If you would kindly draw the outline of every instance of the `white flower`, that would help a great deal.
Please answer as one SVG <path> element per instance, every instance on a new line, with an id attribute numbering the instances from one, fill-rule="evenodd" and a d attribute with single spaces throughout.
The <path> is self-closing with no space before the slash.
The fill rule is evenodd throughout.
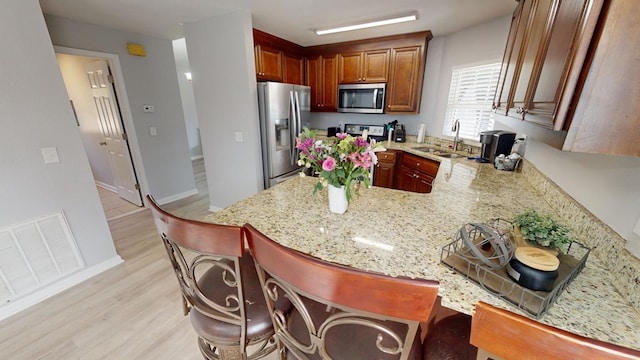
<path id="1" fill-rule="evenodd" d="M 299 171 L 299 175 L 302 179 L 302 177 L 306 177 L 306 174 L 305 173 L 301 171 L 300 173 Z"/>
<path id="2" fill-rule="evenodd" d="M 305 164 L 304 160 L 300 159 L 298 161 L 298 165 L 301 166 Z"/>

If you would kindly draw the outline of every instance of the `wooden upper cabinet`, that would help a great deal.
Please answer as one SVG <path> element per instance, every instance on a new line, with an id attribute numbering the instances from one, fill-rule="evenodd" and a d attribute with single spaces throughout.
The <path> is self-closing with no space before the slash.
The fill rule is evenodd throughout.
<path id="1" fill-rule="evenodd" d="M 386 113 L 417 113 L 419 109 L 420 100 L 422 88 L 422 80 L 424 75 L 425 53 L 425 47 L 421 45 L 398 48 L 391 49 L 390 66 L 390 78 L 387 86 L 386 109 Z"/>
<path id="2" fill-rule="evenodd" d="M 523 18 L 522 25 L 526 25 L 524 39 L 521 45 L 521 51 L 518 64 L 513 79 L 513 88 L 511 92 L 511 99 L 508 111 L 509 115 L 523 116 L 527 93 L 531 82 L 535 76 L 534 72 L 541 67 L 539 57 L 544 45 L 546 38 L 545 30 L 546 30 L 552 4 L 555 0 L 532 0 L 536 5 L 529 11 L 528 18 Z M 526 11 L 523 15 L 527 15 Z"/>
<path id="3" fill-rule="evenodd" d="M 542 46 L 538 56 L 544 60 L 538 61 L 539 67 L 535 69 L 525 99 L 528 101 L 521 106 L 525 109 L 525 120 L 554 128 L 556 130 L 563 130 L 565 120 L 577 85 L 577 81 L 582 70 L 586 55 L 586 51 L 581 55 L 579 51 L 580 41 L 579 37 L 588 19 L 582 14 L 588 14 L 588 10 L 600 6 L 594 5 L 592 1 L 563 1 L 558 4 L 556 11 L 551 10 L 549 16 L 553 18 L 549 22 L 551 29 L 544 38 L 546 41 Z"/>
<path id="4" fill-rule="evenodd" d="M 517 7 L 513 14 L 511 25 L 503 58 L 500 75 L 493 106 L 496 112 L 502 115 L 506 115 L 512 95 L 512 84 L 518 62 L 519 53 L 524 37 L 524 35 L 532 5 L 532 1 L 520 1 Z"/>
<path id="5" fill-rule="evenodd" d="M 567 108 L 563 108 L 562 112 L 557 111 L 559 104 L 570 102 L 575 86 L 566 86 L 572 72 L 576 73 L 580 71 L 584 62 L 584 56 L 578 58 L 576 51 L 578 32 L 587 19 L 583 16 L 591 5 L 591 0 L 574 0 L 570 1 L 550 0 L 534 0 L 528 19 L 525 42 L 522 47 L 521 61 L 514 80 L 512 94 L 508 115 L 546 127 L 562 130 Z"/>
<path id="6" fill-rule="evenodd" d="M 287 54 L 283 54 L 283 82 L 293 84 L 302 85 L 305 83 L 304 74 L 304 58 L 300 56 L 293 55 Z"/>
<path id="7" fill-rule="evenodd" d="M 325 55 L 308 58 L 306 62 L 306 73 L 307 85 L 311 87 L 311 111 L 334 112 L 337 110 L 337 59 L 338 55 Z"/>
<path id="8" fill-rule="evenodd" d="M 263 80 L 280 82 L 283 80 L 282 63 L 282 51 L 262 45 L 255 45 L 255 52 L 256 72 L 258 79 Z"/>
<path id="9" fill-rule="evenodd" d="M 588 31 L 588 22 L 597 19 L 603 0 L 522 0 L 515 11 L 503 61 L 500 80 L 494 103 L 497 113 L 535 124 L 549 129 L 564 130 L 568 111 L 586 56 L 586 47 L 580 45 L 590 41 L 593 30 Z"/>
<path id="10" fill-rule="evenodd" d="M 299 84 L 304 84 L 304 48 L 298 45 L 253 28 L 256 74 L 258 81 L 272 81 Z"/>
<path id="11" fill-rule="evenodd" d="M 640 26 L 638 26 L 638 14 L 640 14 L 640 0 L 610 0 L 605 11 L 606 17 L 600 19 L 597 35 L 597 43 L 592 44 L 588 71 L 581 79 L 579 97 L 563 149 L 572 151 L 640 157 L 640 76 L 640 44 L 637 40 L 640 36 Z"/>
<path id="12" fill-rule="evenodd" d="M 506 117 L 498 119 L 513 129 L 562 150 L 615 155 L 640 156 L 640 101 L 640 90 L 638 58 L 640 43 L 630 40 L 640 36 L 640 29 L 637 25 L 637 15 L 640 11 L 640 1 L 628 0 L 521 0 L 513 20 L 501 73 L 508 74 L 513 70 L 514 77 L 501 77 L 505 84 L 499 84 L 494 103 L 499 114 L 501 109 L 506 109 Z"/>
<path id="13" fill-rule="evenodd" d="M 371 51 L 343 53 L 339 54 L 338 59 L 338 80 L 340 84 L 351 83 L 378 83 L 387 82 L 388 78 L 389 58 L 389 49 L 380 49 Z"/>

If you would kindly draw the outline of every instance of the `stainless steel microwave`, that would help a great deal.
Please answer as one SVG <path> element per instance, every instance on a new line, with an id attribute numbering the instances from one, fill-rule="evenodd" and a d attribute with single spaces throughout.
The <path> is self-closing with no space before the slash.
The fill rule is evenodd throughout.
<path id="1" fill-rule="evenodd" d="M 386 87 L 386 83 L 377 83 L 375 84 L 342 84 L 338 86 L 338 112 L 365 113 L 376 113 L 380 114 L 384 112 L 384 107 Z"/>

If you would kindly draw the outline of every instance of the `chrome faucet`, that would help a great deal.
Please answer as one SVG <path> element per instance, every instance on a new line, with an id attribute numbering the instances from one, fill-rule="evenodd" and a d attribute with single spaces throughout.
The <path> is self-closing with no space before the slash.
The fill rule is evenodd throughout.
<path id="1" fill-rule="evenodd" d="M 451 131 L 455 131 L 455 134 L 453 148 L 454 151 L 458 151 L 458 145 L 460 141 L 459 137 L 460 123 L 458 119 L 456 119 L 453 124 Z"/>

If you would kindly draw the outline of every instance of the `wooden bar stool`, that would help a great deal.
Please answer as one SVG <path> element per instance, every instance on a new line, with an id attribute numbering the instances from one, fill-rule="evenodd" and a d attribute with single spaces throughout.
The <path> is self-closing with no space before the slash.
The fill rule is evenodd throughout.
<path id="1" fill-rule="evenodd" d="M 324 261 L 285 247 L 271 240 L 250 225 L 245 225 L 247 240 L 256 265 L 267 303 L 271 311 L 279 349 L 280 358 L 311 359 L 369 360 L 374 359 L 423 359 L 419 333 L 420 322 L 429 320 L 437 295 L 439 283 L 435 281 L 394 277 L 359 270 Z M 288 315 L 274 308 L 273 303 L 283 297 L 290 299 L 294 307 Z"/>
<path id="2" fill-rule="evenodd" d="M 470 342 L 479 348 L 478 359 L 511 360 L 535 359 L 556 360 L 579 359 L 640 359 L 640 351 L 634 350 L 597 340 L 584 337 L 547 325 L 517 314 L 493 306 L 483 302 L 478 302 L 472 321 Z"/>
<path id="3" fill-rule="evenodd" d="M 163 210 L 152 197 L 147 196 L 156 226 L 168 255 L 179 284 L 184 307 L 184 313 L 190 315 L 192 325 L 198 335 L 200 349 L 205 359 L 255 359 L 260 358 L 276 349 L 270 315 L 264 299 L 252 257 L 245 250 L 242 227 L 221 225 L 201 222 L 180 218 Z"/>

